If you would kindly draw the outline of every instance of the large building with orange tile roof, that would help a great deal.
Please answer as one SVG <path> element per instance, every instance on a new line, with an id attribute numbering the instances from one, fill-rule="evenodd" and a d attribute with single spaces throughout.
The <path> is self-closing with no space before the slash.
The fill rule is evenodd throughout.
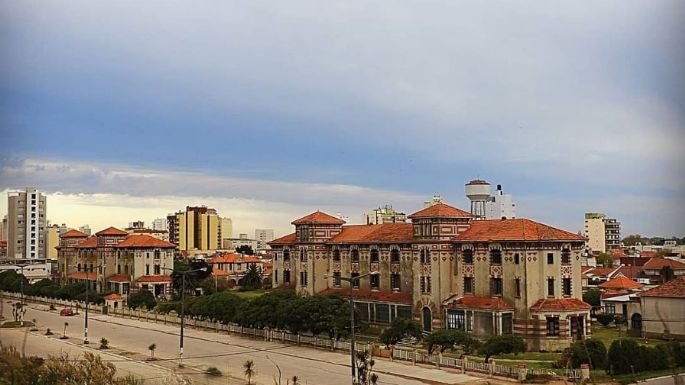
<path id="1" fill-rule="evenodd" d="M 273 261 L 273 286 L 291 286 L 301 295 L 322 294 L 348 296 L 351 290 L 355 298 L 356 307 L 367 322 L 387 325 L 395 317 L 414 318 L 428 332 L 439 328 L 458 329 L 480 336 L 515 334 L 525 338 L 530 349 L 553 351 L 561 350 L 590 332 L 590 306 L 582 301 L 580 253 L 584 250 L 585 237 L 527 219 L 476 220 L 469 212 L 439 202 L 408 216 L 410 223 L 347 225 L 341 219 L 318 211 L 293 221 L 295 231 L 271 242 Z M 372 272 L 376 273 L 362 278 L 352 287 L 343 278 L 357 277 Z"/>
<path id="2" fill-rule="evenodd" d="M 172 269 L 176 245 L 146 234 L 132 234 L 110 226 L 91 237 L 77 230 L 70 230 L 61 235 L 58 250 L 58 268 L 61 282 L 83 282 L 99 292 L 112 292 L 127 296 L 129 292 L 144 289 L 151 291 L 156 297 L 165 297 L 171 294 L 172 287 L 168 269 Z"/>

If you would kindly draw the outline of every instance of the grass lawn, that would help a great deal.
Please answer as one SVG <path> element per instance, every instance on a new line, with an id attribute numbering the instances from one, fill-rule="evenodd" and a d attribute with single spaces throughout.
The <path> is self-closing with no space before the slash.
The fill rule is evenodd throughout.
<path id="1" fill-rule="evenodd" d="M 619 339 L 619 333 L 618 329 L 614 326 L 605 327 L 597 324 L 593 324 L 592 329 L 592 333 L 591 338 L 600 340 L 604 343 L 607 349 L 611 346 L 611 343 L 615 340 Z M 636 340 L 639 343 L 643 345 L 653 346 L 659 344 L 664 343 L 667 341 L 652 339 L 645 339 L 631 336 L 627 335 L 624 327 L 620 334 L 620 338 L 627 338 Z"/>
<path id="2" fill-rule="evenodd" d="M 591 372 L 591 376 L 594 381 L 601 382 L 617 382 L 623 384 L 635 383 L 635 382 L 657 377 L 673 375 L 674 372 L 680 374 L 685 372 L 685 367 L 682 367 L 674 369 L 667 369 L 656 371 L 647 371 L 635 374 L 626 374 L 611 376 L 607 374 L 604 370 L 594 370 Z"/>
<path id="3" fill-rule="evenodd" d="M 263 289 L 258 289 L 250 291 L 245 291 L 233 290 L 230 292 L 242 298 L 246 298 L 247 299 L 259 297 L 267 292 Z"/>

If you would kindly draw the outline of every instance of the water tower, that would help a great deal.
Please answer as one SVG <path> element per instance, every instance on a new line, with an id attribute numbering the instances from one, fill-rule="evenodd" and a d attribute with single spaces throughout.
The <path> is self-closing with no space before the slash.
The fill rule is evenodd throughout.
<path id="1" fill-rule="evenodd" d="M 486 181 L 477 179 L 471 181 L 465 185 L 465 193 L 471 202 L 471 214 L 477 219 L 485 219 L 486 215 L 485 206 L 486 208 L 486 202 L 490 197 L 490 184 Z"/>

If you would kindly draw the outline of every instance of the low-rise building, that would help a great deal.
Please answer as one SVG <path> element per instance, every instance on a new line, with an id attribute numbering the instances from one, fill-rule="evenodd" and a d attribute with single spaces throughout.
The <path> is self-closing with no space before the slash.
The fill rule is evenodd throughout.
<path id="1" fill-rule="evenodd" d="M 685 340 L 685 276 L 681 276 L 659 286 L 639 294 L 640 302 L 640 313 L 635 313 L 631 315 L 630 321 L 630 327 L 635 330 L 641 330 L 643 336 L 647 337 Z"/>

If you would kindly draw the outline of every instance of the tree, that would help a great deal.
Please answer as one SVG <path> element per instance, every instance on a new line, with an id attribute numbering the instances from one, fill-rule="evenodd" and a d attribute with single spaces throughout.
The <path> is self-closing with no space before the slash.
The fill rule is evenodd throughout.
<path id="1" fill-rule="evenodd" d="M 635 246 L 639 244 L 647 244 L 649 243 L 649 239 L 645 238 L 638 234 L 632 234 L 634 235 L 629 235 L 622 240 L 622 241 L 625 246 Z"/>
<path id="2" fill-rule="evenodd" d="M 109 349 L 109 342 L 106 338 L 102 337 L 100 341 L 100 349 L 106 350 L 104 349 Z"/>
<path id="3" fill-rule="evenodd" d="M 251 380 L 256 374 L 255 367 L 253 360 L 249 359 L 248 358 L 243 365 L 244 370 L 244 374 L 246 377 L 249 385 L 251 384 Z"/>
<path id="4" fill-rule="evenodd" d="M 253 255 L 255 254 L 253 249 L 248 245 L 241 245 L 235 249 L 235 251 L 241 254 L 249 255 Z"/>
<path id="5" fill-rule="evenodd" d="M 597 289 L 591 289 L 589 290 L 583 294 L 583 301 L 589 304 L 594 307 L 599 307 L 601 303 L 600 304 L 601 296 L 601 290 Z"/>
<path id="6" fill-rule="evenodd" d="M 466 354 L 470 354 L 472 352 L 479 346 L 479 342 L 475 339 L 462 331 L 442 329 L 444 330 L 438 330 L 430 334 L 424 338 L 424 342 L 426 343 L 429 354 L 433 352 L 437 348 L 441 354 L 446 350 L 460 347 Z"/>
<path id="7" fill-rule="evenodd" d="M 487 339 L 481 350 L 485 357 L 486 363 L 491 356 L 500 354 L 521 353 L 526 351 L 526 343 L 521 337 L 512 335 L 502 335 L 500 336 L 493 336 Z"/>
<path id="8" fill-rule="evenodd" d="M 154 354 L 155 351 L 157 346 L 155 345 L 157 344 L 153 343 L 147 347 L 150 352 L 150 360 L 154 360 L 155 359 Z"/>
<path id="9" fill-rule="evenodd" d="M 613 266 L 613 259 L 610 254 L 604 253 L 600 253 L 600 254 L 596 256 L 597 266 L 609 267 Z"/>
<path id="10" fill-rule="evenodd" d="M 387 346 L 393 346 L 403 339 L 409 337 L 413 337 L 417 339 L 422 339 L 422 327 L 416 322 L 402 317 L 398 317 L 392 320 L 390 327 L 389 327 L 384 330 L 380 336 L 380 341 Z"/>
<path id="11" fill-rule="evenodd" d="M 568 348 L 563 352 L 563 358 L 571 367 L 576 368 L 580 367 L 581 364 L 590 364 L 592 369 L 603 369 L 606 367 L 607 359 L 607 350 L 604 344 L 599 340 L 590 338 L 590 339 L 576 341 Z"/>
<path id="12" fill-rule="evenodd" d="M 132 309 L 135 309 L 139 307 L 144 307 L 147 309 L 152 309 L 156 306 L 157 302 L 152 292 L 146 289 L 142 289 L 137 292 L 129 294 L 126 302 L 128 307 Z"/>
<path id="13" fill-rule="evenodd" d="M 361 352 L 356 352 L 357 384 L 363 385 L 367 385 L 376 384 L 378 377 L 373 371 L 373 366 L 375 365 L 375 361 L 372 359 L 367 351 L 359 351 Z"/>
<path id="14" fill-rule="evenodd" d="M 13 317 L 15 322 L 22 322 L 24 316 L 26 312 L 25 306 L 20 302 L 15 302 L 12 307 L 12 311 Z"/>
<path id="15" fill-rule="evenodd" d="M 196 287 L 200 286 L 200 282 L 211 274 L 212 268 L 205 260 L 196 259 L 194 260 L 178 260 L 174 261 L 174 271 L 171 275 L 173 287 L 179 295 L 182 287 L 183 274 L 179 273 L 180 272 L 192 270 L 199 270 L 191 273 L 185 273 L 186 285 L 186 292 L 192 292 Z M 202 268 L 207 269 L 204 271 L 200 270 Z"/>
<path id="16" fill-rule="evenodd" d="M 262 279 L 261 274 L 261 269 L 257 267 L 255 263 L 250 264 L 246 272 L 240 280 L 242 287 L 251 290 L 253 290 L 261 288 Z"/>
<path id="17" fill-rule="evenodd" d="M 675 274 L 673 270 L 670 266 L 663 266 L 660 270 L 659 274 L 663 284 L 664 283 L 671 281 L 675 278 Z"/>
<path id="18" fill-rule="evenodd" d="M 608 364 L 613 373 L 617 374 L 630 373 L 634 371 L 639 371 L 640 367 L 641 354 L 639 345 L 635 340 L 629 339 L 619 339 L 613 341 L 609 349 L 608 356 Z"/>
<path id="19" fill-rule="evenodd" d="M 597 314 L 596 317 L 597 321 L 605 327 L 609 325 L 610 323 L 614 321 L 614 319 L 613 315 L 605 313 L 601 313 L 603 314 Z"/>

